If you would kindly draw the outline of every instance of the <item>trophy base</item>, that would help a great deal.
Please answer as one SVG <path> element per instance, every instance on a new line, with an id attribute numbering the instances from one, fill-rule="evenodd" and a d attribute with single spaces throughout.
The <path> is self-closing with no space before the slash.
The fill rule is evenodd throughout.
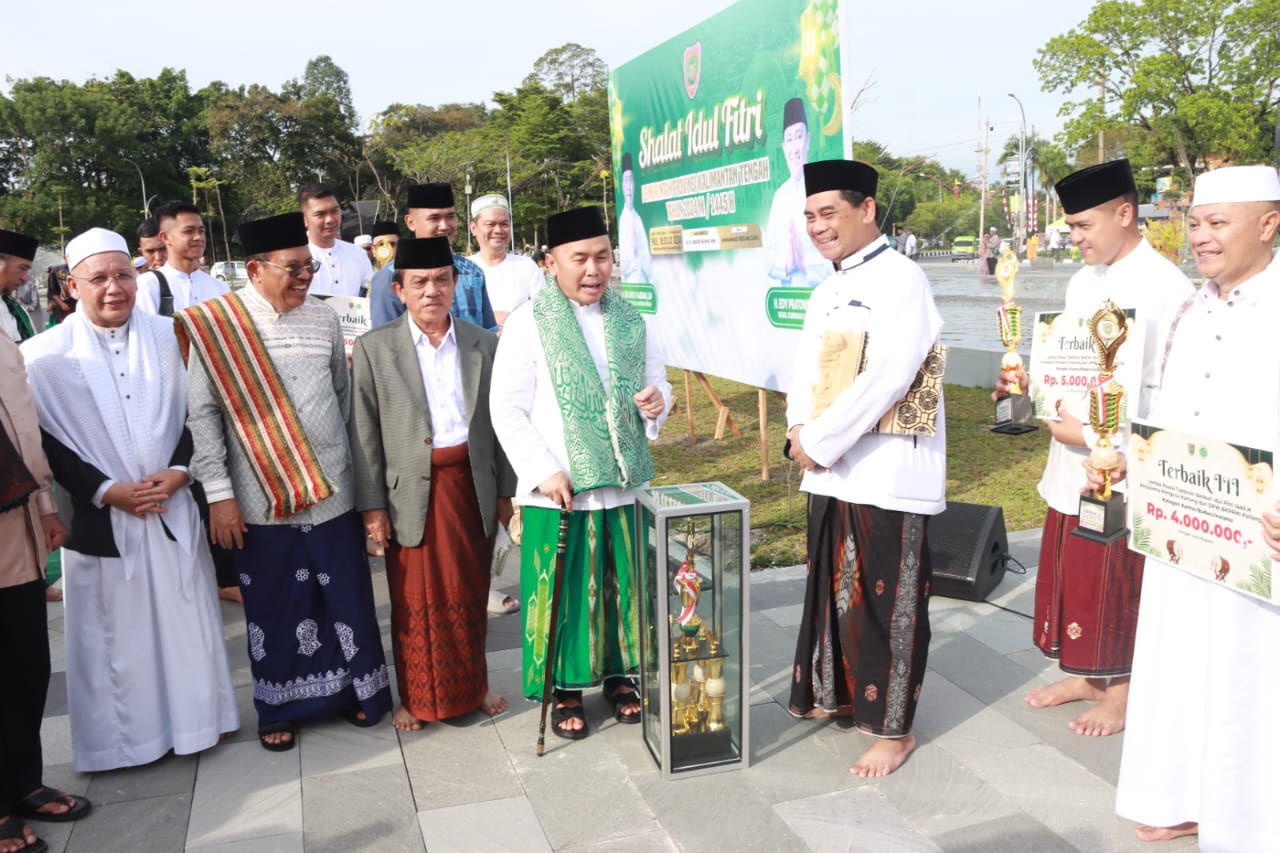
<path id="1" fill-rule="evenodd" d="M 1016 435 L 1038 430 L 1038 425 L 1034 423 L 1032 402 L 1028 396 L 1021 394 L 1012 394 L 998 398 L 995 405 L 995 424 L 991 428 L 992 432 L 1008 435 Z"/>
<path id="2" fill-rule="evenodd" d="M 1127 536 L 1130 531 L 1124 524 L 1125 501 L 1122 495 L 1113 494 L 1110 499 L 1104 500 L 1086 495 L 1081 497 L 1079 507 L 1079 520 L 1073 535 L 1104 545 L 1111 545 Z"/>

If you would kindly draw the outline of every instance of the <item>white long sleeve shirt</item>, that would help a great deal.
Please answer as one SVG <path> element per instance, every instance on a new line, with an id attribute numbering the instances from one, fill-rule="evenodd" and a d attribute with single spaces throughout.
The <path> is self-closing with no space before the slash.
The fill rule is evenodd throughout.
<path id="1" fill-rule="evenodd" d="M 490 389 L 491 416 L 496 434 L 517 475 L 516 504 L 553 508 L 557 505 L 537 491 L 540 484 L 556 472 L 570 473 L 562 416 L 530 303 L 523 304 L 508 317 L 495 357 Z M 582 307 L 570 301 L 607 394 L 611 384 L 606 357 L 603 313 L 599 303 Z M 655 386 L 663 395 L 664 411 L 657 419 L 644 419 L 649 440 L 654 440 L 671 407 L 672 389 L 667 380 L 664 357 L 652 333 L 646 335 L 645 385 Z M 603 487 L 574 495 L 574 510 L 607 509 L 635 502 L 631 491 L 613 487 Z"/>
<path id="2" fill-rule="evenodd" d="M 840 271 L 826 279 L 812 293 L 795 359 L 787 407 L 788 429 L 802 424 L 799 437 L 805 452 L 824 469 L 804 473 L 801 490 L 889 510 L 934 515 L 945 508 L 945 407 L 940 399 L 936 435 L 918 437 L 867 433 L 909 388 L 931 347 L 939 340 L 942 321 L 934 303 L 931 287 L 921 267 L 889 249 L 883 236 L 842 262 Z M 866 367 L 817 418 L 812 415 L 823 333 L 827 328 L 866 332 Z"/>
<path id="3" fill-rule="evenodd" d="M 1169 329 L 1179 308 L 1195 290 L 1189 280 L 1176 267 L 1157 252 L 1144 238 L 1135 249 L 1112 265 L 1101 264 L 1084 267 L 1073 275 L 1066 289 L 1066 311 L 1087 317 L 1099 309 L 1108 298 L 1121 309 L 1134 309 L 1144 335 L 1141 389 L 1127 389 L 1130 416 L 1145 417 L 1150 411 L 1157 392 L 1160 363 Z M 1046 467 L 1037 489 L 1047 504 L 1060 513 L 1074 515 L 1078 513 L 1080 490 L 1087 480 L 1083 463 L 1096 443 L 1097 435 L 1088 425 L 1088 394 L 1082 393 L 1065 403 L 1069 412 L 1082 421 L 1085 447 L 1069 446 L 1051 438 Z"/>
<path id="4" fill-rule="evenodd" d="M 227 283 L 218 279 L 199 269 L 191 273 L 182 272 L 166 262 L 158 271 L 164 276 L 173 297 L 173 310 L 177 311 L 206 300 L 228 293 L 230 289 Z M 138 278 L 135 308 L 156 315 L 159 311 L 160 291 L 159 282 L 154 272 L 148 271 Z"/>

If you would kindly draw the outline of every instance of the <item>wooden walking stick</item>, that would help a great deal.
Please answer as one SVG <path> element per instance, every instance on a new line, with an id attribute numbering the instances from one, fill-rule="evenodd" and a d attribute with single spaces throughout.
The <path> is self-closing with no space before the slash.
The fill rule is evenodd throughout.
<path id="1" fill-rule="evenodd" d="M 555 575 L 553 581 L 544 670 L 544 680 L 539 730 L 535 754 L 540 758 L 544 753 L 547 714 L 552 692 L 553 672 L 555 661 L 556 640 L 563 583 L 568 534 L 571 510 L 562 508 L 560 512 L 556 552 Z"/>

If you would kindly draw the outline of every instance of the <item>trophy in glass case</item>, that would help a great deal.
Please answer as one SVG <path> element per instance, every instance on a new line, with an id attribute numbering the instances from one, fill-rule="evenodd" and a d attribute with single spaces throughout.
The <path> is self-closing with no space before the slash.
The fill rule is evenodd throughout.
<path id="1" fill-rule="evenodd" d="M 747 633 L 749 554 L 747 540 L 749 529 L 748 501 L 717 482 L 647 489 L 638 494 L 636 509 L 636 543 L 642 606 L 641 686 L 644 708 L 644 741 L 667 778 L 733 769 L 747 764 Z"/>

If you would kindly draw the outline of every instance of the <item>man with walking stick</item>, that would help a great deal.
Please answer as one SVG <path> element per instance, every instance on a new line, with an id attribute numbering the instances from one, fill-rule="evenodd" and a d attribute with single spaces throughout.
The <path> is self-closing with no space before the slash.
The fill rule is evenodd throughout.
<path id="1" fill-rule="evenodd" d="M 589 734 L 581 690 L 600 684 L 618 723 L 640 722 L 640 697 L 630 676 L 639 667 L 639 596 L 632 559 L 631 506 L 635 491 L 654 474 L 648 441 L 654 439 L 670 408 L 671 392 L 660 347 L 646 332 L 643 318 L 608 286 L 612 270 L 612 246 L 599 208 L 581 208 L 554 215 L 548 219 L 549 268 L 558 282 L 509 315 L 494 363 L 490 396 L 493 427 L 518 476 L 515 500 L 523 512 L 522 595 L 526 607 L 523 631 L 523 692 L 528 699 L 542 699 L 549 665 L 554 701 L 552 733 L 575 741 Z M 555 559 L 562 510 L 569 514 L 563 561 Z M 554 624 L 552 587 L 563 584 Z"/>

